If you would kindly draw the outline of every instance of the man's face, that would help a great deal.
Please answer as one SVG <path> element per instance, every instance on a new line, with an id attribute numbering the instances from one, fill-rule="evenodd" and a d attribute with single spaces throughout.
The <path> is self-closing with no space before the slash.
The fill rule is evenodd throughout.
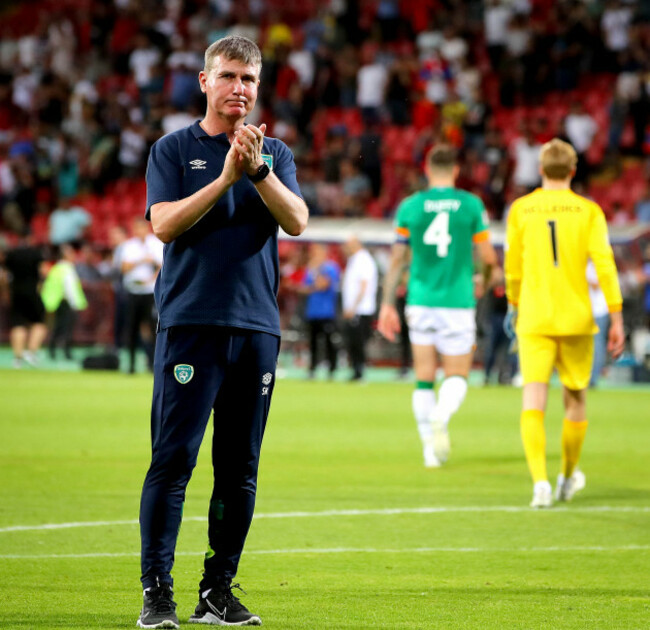
<path id="1" fill-rule="evenodd" d="M 230 120 L 244 119 L 252 110 L 256 104 L 260 70 L 259 66 L 252 64 L 245 64 L 241 61 L 231 60 L 220 56 L 215 58 L 213 66 L 209 73 L 201 70 L 199 77 L 201 89 L 206 95 L 208 103 L 208 109 L 214 111 L 218 117 Z"/>

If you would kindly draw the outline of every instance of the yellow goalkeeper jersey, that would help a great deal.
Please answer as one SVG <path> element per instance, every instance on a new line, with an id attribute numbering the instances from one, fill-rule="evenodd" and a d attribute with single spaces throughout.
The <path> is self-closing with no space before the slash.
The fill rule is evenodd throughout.
<path id="1" fill-rule="evenodd" d="M 621 310 L 622 300 L 613 253 L 609 241 L 604 213 L 598 205 L 569 190 L 552 190 L 538 189 L 512 203 L 507 223 L 505 263 L 506 289 L 509 302 L 518 306 L 517 333 L 556 336 L 593 334 L 597 331 L 591 309 L 586 272 L 588 259 L 592 260 L 611 313 Z"/>

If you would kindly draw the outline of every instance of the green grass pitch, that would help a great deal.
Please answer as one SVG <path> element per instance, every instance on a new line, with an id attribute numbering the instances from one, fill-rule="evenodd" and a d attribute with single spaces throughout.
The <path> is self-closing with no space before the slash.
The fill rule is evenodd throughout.
<path id="1" fill-rule="evenodd" d="M 470 388 L 464 407 L 452 420 L 452 457 L 445 469 L 428 471 L 422 467 L 419 441 L 410 409 L 411 385 L 401 383 L 359 385 L 279 381 L 262 456 L 257 510 L 237 579 L 249 593 L 242 599 L 270 629 L 538 629 L 650 628 L 650 458 L 650 390 L 590 391 L 590 425 L 582 460 L 588 486 L 570 505 L 538 513 L 527 508 L 531 487 L 518 432 L 520 390 L 502 388 Z M 19 372 L 0 372 L 0 627 L 4 629 L 134 628 L 140 606 L 137 516 L 139 495 L 149 456 L 148 416 L 151 379 L 143 375 Z M 204 447 L 188 492 L 174 575 L 179 617 L 184 623 L 195 607 L 206 535 L 205 519 L 211 481 L 208 449 Z M 560 391 L 553 388 L 547 420 L 549 467 L 554 478 L 559 465 Z"/>

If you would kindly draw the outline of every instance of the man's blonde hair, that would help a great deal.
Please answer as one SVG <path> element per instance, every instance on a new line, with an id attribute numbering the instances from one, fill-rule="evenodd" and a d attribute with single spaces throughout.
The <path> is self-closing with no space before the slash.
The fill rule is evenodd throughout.
<path id="1" fill-rule="evenodd" d="M 572 145 L 557 138 L 556 137 L 542 146 L 540 153 L 540 163 L 543 173 L 548 179 L 557 180 L 565 180 L 573 174 L 577 164 L 577 154 Z"/>
<path id="2" fill-rule="evenodd" d="M 213 67 L 215 59 L 220 56 L 232 61 L 232 60 L 241 62 L 247 65 L 257 65 L 261 70 L 262 62 L 262 55 L 260 50 L 256 43 L 246 37 L 236 36 L 227 36 L 216 41 L 207 48 L 204 57 L 204 72 L 210 72 Z"/>

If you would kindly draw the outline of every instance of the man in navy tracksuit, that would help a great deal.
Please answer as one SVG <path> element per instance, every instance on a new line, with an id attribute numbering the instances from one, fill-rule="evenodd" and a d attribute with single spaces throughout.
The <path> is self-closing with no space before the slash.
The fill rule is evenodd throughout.
<path id="1" fill-rule="evenodd" d="M 173 599 L 171 571 L 186 489 L 210 415 L 214 409 L 213 459 L 214 488 L 210 503 L 208 531 L 209 544 L 197 607 L 189 622 L 220 625 L 261 625 L 261 621 L 232 594 L 232 583 L 253 514 L 260 449 L 274 384 L 280 332 L 277 301 L 278 273 L 277 225 L 293 236 L 301 233 L 307 225 L 308 209 L 300 195 L 292 153 L 281 141 L 264 137 L 266 126 L 245 125 L 244 120 L 256 103 L 262 57 L 256 43 L 241 37 L 226 37 L 208 47 L 199 83 L 207 98 L 207 111 L 202 121 L 161 138 L 152 148 L 147 171 L 147 213 L 155 233 L 165 244 L 164 258 L 155 291 L 160 320 L 155 352 L 152 415 L 152 461 L 143 486 L 140 514 L 142 548 L 141 557 L 144 603 L 137 626 L 144 628 L 179 628 Z"/>

